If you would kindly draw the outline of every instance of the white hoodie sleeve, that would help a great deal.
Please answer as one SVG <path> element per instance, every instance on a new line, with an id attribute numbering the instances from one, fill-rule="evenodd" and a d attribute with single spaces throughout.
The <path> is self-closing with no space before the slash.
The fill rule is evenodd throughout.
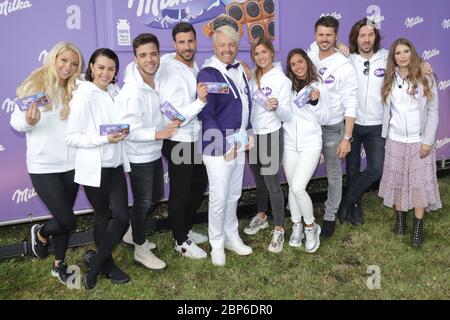
<path id="1" fill-rule="evenodd" d="M 292 97 L 292 86 L 291 81 L 290 81 L 286 78 L 285 78 L 279 89 L 279 91 L 277 95 L 278 103 L 278 107 L 276 111 L 274 113 L 278 120 L 282 122 L 285 122 L 289 120 L 292 116 L 291 110 L 290 108 Z"/>
<path id="2" fill-rule="evenodd" d="M 344 69 L 341 72 L 343 73 L 342 78 L 343 79 L 340 85 L 341 98 L 342 104 L 344 107 L 344 117 L 356 118 L 357 107 L 358 103 L 358 95 L 357 93 L 358 89 L 357 76 L 353 67 L 350 63 L 348 63 L 340 68 Z"/>
<path id="3" fill-rule="evenodd" d="M 148 106 L 140 99 L 136 96 L 137 97 L 129 97 L 124 101 L 120 103 L 122 112 L 122 119 L 121 123 L 126 123 L 130 125 L 130 131 L 129 135 L 126 140 L 133 142 L 146 142 L 155 141 L 156 132 L 156 128 L 152 128 L 144 127 L 144 124 L 142 120 L 145 115 L 143 108 Z"/>
<path id="4" fill-rule="evenodd" d="M 102 136 L 96 131 L 92 130 L 89 132 L 88 128 L 89 128 L 88 124 L 94 120 L 90 108 L 88 99 L 79 94 L 75 94 L 69 105 L 70 105 L 70 113 L 68 118 L 67 129 L 65 137 L 66 143 L 70 146 L 80 148 L 93 148 L 104 145 L 109 143 L 107 135 Z"/>
<path id="5" fill-rule="evenodd" d="M 17 105 L 15 105 L 15 107 L 10 119 L 10 124 L 16 131 L 23 132 L 31 132 L 33 129 L 35 127 L 30 125 L 26 122 L 25 117 L 25 111 L 21 111 Z"/>
<path id="6" fill-rule="evenodd" d="M 186 119 L 181 125 L 181 127 L 188 125 L 202 110 L 206 104 L 198 98 L 193 102 L 189 104 L 185 105 L 186 97 L 186 91 L 181 87 L 187 85 L 184 82 L 180 84 L 181 79 L 179 74 L 176 72 L 177 70 L 173 68 L 167 68 L 164 73 L 160 75 L 159 81 L 160 95 L 160 100 L 161 104 L 167 101 L 173 105 L 182 115 Z"/>

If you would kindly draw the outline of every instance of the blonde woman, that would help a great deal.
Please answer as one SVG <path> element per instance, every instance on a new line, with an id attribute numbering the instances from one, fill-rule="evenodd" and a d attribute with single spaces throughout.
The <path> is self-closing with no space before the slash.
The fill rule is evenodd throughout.
<path id="1" fill-rule="evenodd" d="M 52 276 L 58 278 L 62 283 L 66 284 L 70 275 L 67 271 L 67 266 L 65 262 L 65 255 L 68 247 L 70 232 L 74 229 L 76 223 L 73 208 L 79 186 L 74 181 L 74 163 L 75 151 L 65 143 L 64 137 L 67 126 L 67 119 L 70 111 L 69 102 L 76 87 L 76 78 L 80 75 L 83 65 L 82 56 L 78 48 L 71 43 L 61 42 L 54 46 L 47 57 L 43 66 L 32 72 L 17 89 L 17 98 L 23 98 L 41 92 L 45 92 L 50 102 L 39 110 L 35 102 L 27 111 L 21 111 L 17 106 L 11 117 L 11 125 L 15 130 L 26 133 L 27 149 L 26 160 L 28 169 L 34 189 L 51 214 L 53 218 L 41 225 L 36 224 L 31 228 L 32 251 L 39 259 L 47 258 L 50 235 L 55 249 L 55 258 L 52 270 Z"/>
<path id="2" fill-rule="evenodd" d="M 442 207 L 437 183 L 434 146 L 439 117 L 438 112 L 438 95 L 435 79 L 425 75 L 420 67 L 421 61 L 413 45 L 409 40 L 401 38 L 394 42 L 389 51 L 386 75 L 381 94 L 384 106 L 383 115 L 382 136 L 387 139 L 383 173 L 380 184 L 379 194 L 384 200 L 384 205 L 391 207 L 395 206 L 396 218 L 394 233 L 398 235 L 406 235 L 406 220 L 407 212 L 414 208 L 415 213 L 411 245 L 416 247 L 421 245 L 424 239 L 423 230 L 424 210 L 436 210 Z"/>

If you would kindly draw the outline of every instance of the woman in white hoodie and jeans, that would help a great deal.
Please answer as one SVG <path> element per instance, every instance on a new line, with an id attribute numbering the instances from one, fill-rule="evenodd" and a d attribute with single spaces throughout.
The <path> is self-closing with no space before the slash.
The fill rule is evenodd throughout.
<path id="1" fill-rule="evenodd" d="M 67 271 L 67 266 L 64 261 L 69 242 L 70 233 L 75 227 L 76 223 L 73 208 L 79 186 L 74 181 L 74 168 L 75 150 L 67 146 L 64 137 L 67 126 L 67 119 L 69 112 L 69 102 L 76 87 L 76 80 L 82 69 L 82 56 L 78 48 L 69 43 L 61 42 L 54 46 L 47 57 L 43 66 L 34 71 L 17 89 L 17 98 L 23 98 L 41 92 L 45 92 L 51 102 L 41 110 L 34 104 L 26 111 L 21 111 L 17 106 L 11 116 L 11 125 L 15 130 L 26 133 L 27 151 L 27 167 L 34 189 L 53 217 L 42 225 L 34 224 L 31 230 L 32 251 L 40 259 L 46 258 L 48 251 L 49 238 L 51 235 L 55 250 L 55 258 L 51 275 L 57 278 L 66 285 L 70 275 Z"/>
<path id="2" fill-rule="evenodd" d="M 291 81 L 284 74 L 280 63 L 273 64 L 275 51 L 269 38 L 261 37 L 252 42 L 251 56 L 256 65 L 254 76 L 250 84 L 252 97 L 259 95 L 265 97 L 266 102 L 253 97 L 254 106 L 251 113 L 251 122 L 255 137 L 255 148 L 249 152 L 249 162 L 256 184 L 256 196 L 258 213 L 244 230 L 245 234 L 254 235 L 260 230 L 268 227 L 267 215 L 269 194 L 275 226 L 272 232 L 272 239 L 267 250 L 277 253 L 282 252 L 284 240 L 284 198 L 278 177 L 283 151 L 283 141 L 282 122 L 288 120 L 290 116 Z"/>
<path id="3" fill-rule="evenodd" d="M 289 186 L 289 203 L 293 225 L 289 245 L 295 247 L 301 247 L 304 236 L 306 234 L 305 248 L 307 252 L 315 252 L 320 244 L 320 237 L 321 228 L 315 221 L 312 202 L 306 190 L 307 185 L 316 169 L 320 158 L 322 146 L 322 136 L 321 123 L 325 123 L 328 117 L 327 98 L 327 92 L 320 79 L 312 62 L 304 50 L 300 49 L 293 49 L 288 53 L 287 62 L 287 77 L 292 80 L 292 91 L 294 95 L 291 106 L 292 110 L 292 117 L 283 124 L 284 134 L 284 149 L 283 166 Z M 303 100 L 303 103 L 295 103 L 296 99 Z M 304 232 L 302 222 L 302 218 L 305 224 Z"/>
<path id="4" fill-rule="evenodd" d="M 85 256 L 85 262 L 89 271 L 83 276 L 83 285 L 88 289 L 94 288 L 99 274 L 103 274 L 118 284 L 128 282 L 131 278 L 116 266 L 111 254 L 114 247 L 120 240 L 124 233 L 129 221 L 127 183 L 125 178 L 124 169 L 129 172 L 129 164 L 122 140 L 128 135 L 121 132 L 102 135 L 100 131 L 100 125 L 120 123 L 121 116 L 119 107 L 115 104 L 114 99 L 115 90 L 109 90 L 116 80 L 116 76 L 119 69 L 119 61 L 117 56 L 111 49 L 98 49 L 91 56 L 85 77 L 87 81 L 80 83 L 70 104 L 72 112 L 69 117 L 66 135 L 66 142 L 71 146 L 76 147 L 75 172 L 75 181 L 83 186 L 88 199 L 95 212 L 94 221 L 94 238 L 97 248 L 97 253 L 90 249 Z"/>

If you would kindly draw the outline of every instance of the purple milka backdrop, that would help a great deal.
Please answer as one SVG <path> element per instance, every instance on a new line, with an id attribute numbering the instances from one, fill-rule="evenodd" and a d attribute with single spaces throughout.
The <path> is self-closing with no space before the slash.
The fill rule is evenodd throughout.
<path id="1" fill-rule="evenodd" d="M 212 17 L 225 11 L 225 5 L 233 1 L 219 0 L 180 0 L 176 1 L 146 0 L 47 0 L 1 0 L 0 5 L 0 31 L 2 42 L 0 103 L 2 107 L 0 117 L 0 225 L 41 218 L 48 215 L 48 211 L 35 194 L 26 170 L 25 159 L 25 137 L 11 129 L 9 121 L 14 105 L 15 89 L 29 73 L 40 65 L 45 54 L 55 43 L 63 40 L 75 43 L 87 59 L 96 48 L 106 46 L 116 50 L 121 58 L 121 71 L 133 57 L 129 46 L 125 45 L 127 35 L 133 38 L 140 32 L 153 32 L 161 39 L 163 53 L 171 48 L 170 28 L 177 18 L 188 20 L 196 26 L 200 46 L 196 61 L 201 65 L 210 54 L 211 41 L 203 36 L 202 28 Z M 379 22 L 383 38 L 382 45 L 387 48 L 397 37 L 406 37 L 413 41 L 420 55 L 432 64 L 438 79 L 440 102 L 440 123 L 437 136 L 438 159 L 450 158 L 450 131 L 446 124 L 450 119 L 450 45 L 448 41 L 450 33 L 450 2 L 443 0 L 418 1 L 412 0 L 317 0 L 313 2 L 302 0 L 277 0 L 276 4 L 275 39 L 278 57 L 283 63 L 289 50 L 295 47 L 307 48 L 314 39 L 314 23 L 322 14 L 333 15 L 341 21 L 340 41 L 346 43 L 351 26 L 357 20 L 365 16 L 375 15 Z M 248 50 L 249 46 L 246 25 L 239 58 L 252 65 Z M 81 188 L 75 210 L 90 209 Z M 243 187 L 253 187 L 253 180 L 247 169 Z M 320 165 L 314 176 L 324 176 L 324 167 Z M 118 31 L 126 33 L 120 46 L 118 42 Z M 130 28 L 129 33 L 126 25 L 118 19 L 126 19 Z"/>

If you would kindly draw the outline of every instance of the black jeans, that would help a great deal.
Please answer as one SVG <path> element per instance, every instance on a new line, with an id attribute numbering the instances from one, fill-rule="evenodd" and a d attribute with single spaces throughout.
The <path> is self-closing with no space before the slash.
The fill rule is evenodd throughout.
<path id="1" fill-rule="evenodd" d="M 267 213 L 268 207 L 268 199 L 270 198 L 271 207 L 275 226 L 284 226 L 284 198 L 280 183 L 278 176 L 283 153 L 283 132 L 280 128 L 278 131 L 264 135 L 255 135 L 255 148 L 249 152 L 249 164 L 255 180 L 256 186 L 256 199 L 258 211 Z"/>
<path id="2" fill-rule="evenodd" d="M 129 173 L 130 181 L 133 197 L 133 207 L 131 211 L 131 220 L 133 239 L 134 243 L 141 245 L 145 242 L 145 229 L 148 212 L 152 213 L 155 208 L 155 201 L 160 200 L 161 190 L 163 193 L 164 181 L 162 159 L 160 158 L 154 161 L 146 163 L 131 163 L 131 172 Z"/>
<path id="3" fill-rule="evenodd" d="M 366 126 L 355 124 L 353 131 L 353 140 L 350 152 L 346 160 L 347 184 L 347 191 L 345 195 L 345 198 L 352 203 L 359 202 L 362 195 L 372 184 L 380 179 L 382 174 L 384 160 L 385 146 L 385 139 L 381 137 L 382 125 Z M 361 158 L 361 146 L 363 143 L 367 160 L 367 165 L 365 170 L 361 172 L 360 170 Z"/>
<path id="4" fill-rule="evenodd" d="M 84 186 L 85 193 L 90 203 L 94 210 L 94 240 L 97 247 L 97 254 L 94 261 L 91 262 L 91 269 L 97 274 L 106 261 L 112 259 L 111 253 L 116 244 L 121 240 L 129 221 L 127 184 L 124 172 L 123 165 L 116 168 L 102 168 L 101 177 L 101 183 L 100 187 L 96 187 Z"/>
<path id="5" fill-rule="evenodd" d="M 168 203 L 168 214 L 171 225 L 174 238 L 179 245 L 188 239 L 187 235 L 193 224 L 193 217 L 201 205 L 208 182 L 206 169 L 201 160 L 201 156 L 196 152 L 198 143 L 180 142 L 168 140 L 164 140 L 162 152 L 168 163 L 169 182 L 170 188 Z"/>
<path id="6" fill-rule="evenodd" d="M 47 221 L 40 230 L 40 235 L 46 238 L 52 235 L 52 240 L 55 250 L 55 260 L 64 260 L 69 243 L 70 233 L 76 227 L 76 221 L 73 209 L 79 187 L 74 181 L 74 169 L 69 172 L 45 174 L 30 174 L 32 184 L 39 197 L 43 202 L 51 213 L 53 218 Z"/>

